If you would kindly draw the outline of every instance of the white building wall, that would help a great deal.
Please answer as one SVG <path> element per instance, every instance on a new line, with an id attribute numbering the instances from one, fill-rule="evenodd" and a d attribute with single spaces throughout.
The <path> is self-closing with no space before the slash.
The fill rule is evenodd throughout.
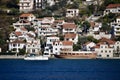
<path id="1" fill-rule="evenodd" d="M 79 16 L 79 9 L 67 9 L 66 16 L 67 17 L 72 17 Z"/>
<path id="2" fill-rule="evenodd" d="M 90 51 L 93 46 L 96 46 L 96 44 L 92 42 L 86 45 L 87 52 L 88 51 Z"/>
<path id="3" fill-rule="evenodd" d="M 76 33 L 76 29 L 63 29 L 62 33 L 63 31 L 63 34 L 68 33 Z"/>
<path id="4" fill-rule="evenodd" d="M 33 10 L 33 8 L 34 0 L 20 0 L 19 3 L 20 8 L 20 12 L 28 12 Z"/>
<path id="5" fill-rule="evenodd" d="M 113 48 L 109 48 L 108 45 L 100 45 L 100 48 L 96 48 L 95 51 L 97 52 L 98 58 L 112 58 L 113 56 L 113 51 L 114 49 Z"/>
<path id="6" fill-rule="evenodd" d="M 25 45 L 25 43 L 10 43 L 9 46 L 9 51 L 16 52 L 18 53 L 19 51 L 19 49 L 23 49 Z M 13 49 L 16 49 L 16 51 L 13 51 Z"/>

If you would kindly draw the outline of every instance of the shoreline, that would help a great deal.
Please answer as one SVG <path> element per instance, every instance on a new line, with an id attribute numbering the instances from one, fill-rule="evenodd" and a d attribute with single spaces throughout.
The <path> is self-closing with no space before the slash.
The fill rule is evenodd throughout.
<path id="1" fill-rule="evenodd" d="M 11 55 L 0 55 L 0 59 L 24 59 L 25 56 L 21 56 Z"/>
<path id="2" fill-rule="evenodd" d="M 24 59 L 25 58 L 25 56 L 16 56 L 16 55 L 0 55 L 0 59 Z M 113 58 L 96 58 L 96 59 L 120 59 L 120 57 L 113 57 Z M 65 58 L 55 58 L 55 57 L 54 58 L 53 57 L 52 58 L 50 57 L 50 59 L 65 59 Z M 85 59 L 85 58 L 80 58 L 80 59 Z M 76 59 L 78 59 L 77 57 Z M 71 58 L 72 59 L 72 58 Z M 87 58 L 86 59 L 87 59 Z M 69 59 L 68 60 L 69 60 Z"/>

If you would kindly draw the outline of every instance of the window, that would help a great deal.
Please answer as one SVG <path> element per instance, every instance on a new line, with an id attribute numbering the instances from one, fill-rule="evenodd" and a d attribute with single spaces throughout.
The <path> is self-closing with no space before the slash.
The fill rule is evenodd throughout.
<path id="1" fill-rule="evenodd" d="M 107 50 L 105 50 L 105 53 L 107 53 Z"/>
<path id="2" fill-rule="evenodd" d="M 109 57 L 109 55 L 106 56 Z"/>
<path id="3" fill-rule="evenodd" d="M 57 42 L 55 45 L 57 46 Z"/>
<path id="4" fill-rule="evenodd" d="M 103 53 L 103 50 L 101 50 L 101 53 Z"/>
<path id="5" fill-rule="evenodd" d="M 68 41 L 69 39 L 70 38 L 65 39 Z"/>
<path id="6" fill-rule="evenodd" d="M 17 45 L 20 46 L 20 44 Z"/>
<path id="7" fill-rule="evenodd" d="M 17 46 L 15 45 L 17 44 L 13 44 L 13 47 Z"/>
<path id="8" fill-rule="evenodd" d="M 30 47 L 30 45 L 27 46 Z"/>
<path id="9" fill-rule="evenodd" d="M 107 46 L 104 47 L 107 48 Z"/>
<path id="10" fill-rule="evenodd" d="M 111 53 L 111 51 L 108 52 Z"/>
<path id="11" fill-rule="evenodd" d="M 35 47 L 35 45 L 32 46 Z"/>
<path id="12" fill-rule="evenodd" d="M 98 55 L 99 57 L 103 57 L 100 55 L 102 54 Z"/>
<path id="13" fill-rule="evenodd" d="M 32 49 L 32 52 L 35 52 L 35 49 Z"/>

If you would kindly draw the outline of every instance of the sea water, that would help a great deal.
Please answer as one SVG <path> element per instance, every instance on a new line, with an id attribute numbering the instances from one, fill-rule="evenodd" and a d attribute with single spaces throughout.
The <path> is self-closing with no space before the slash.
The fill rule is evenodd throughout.
<path id="1" fill-rule="evenodd" d="M 14 60 L 6 59 L 7 60 L 2 59 L 4 60 L 0 60 L 0 80 L 120 80 L 120 60 L 110 60 L 104 59 L 106 60 L 94 59 L 68 59 L 53 59 L 46 61 L 33 61 L 17 60 L 18 59 Z"/>

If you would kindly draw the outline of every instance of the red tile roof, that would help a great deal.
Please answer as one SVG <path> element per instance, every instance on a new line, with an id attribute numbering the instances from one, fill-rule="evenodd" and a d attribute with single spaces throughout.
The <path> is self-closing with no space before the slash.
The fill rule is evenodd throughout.
<path id="1" fill-rule="evenodd" d="M 27 31 L 27 29 L 23 27 L 19 28 L 23 31 Z"/>
<path id="2" fill-rule="evenodd" d="M 62 41 L 63 45 L 73 45 L 73 42 L 71 41 Z"/>
<path id="3" fill-rule="evenodd" d="M 56 41 L 54 42 L 53 43 L 54 46 L 56 42 L 59 44 L 61 42 L 62 44 L 62 45 L 66 46 L 67 45 L 71 45 L 72 47 L 73 43 L 74 42 L 70 41 Z"/>
<path id="4" fill-rule="evenodd" d="M 66 29 L 72 29 L 76 28 L 76 25 L 73 23 L 65 23 L 64 25 L 63 23 L 63 28 Z"/>
<path id="5" fill-rule="evenodd" d="M 21 36 L 23 34 L 20 32 L 15 32 L 16 37 L 17 36 Z"/>
<path id="6" fill-rule="evenodd" d="M 27 17 L 31 15 L 34 15 L 30 13 L 24 13 L 19 16 L 21 17 Z"/>
<path id="7" fill-rule="evenodd" d="M 69 34 L 65 34 L 65 38 L 75 38 L 76 36 L 76 34 L 72 33 L 67 33 Z"/>
<path id="8" fill-rule="evenodd" d="M 107 44 L 115 44 L 115 41 L 114 41 L 110 39 L 105 38 L 101 38 L 100 41 L 101 42 L 107 42 Z"/>
<path id="9" fill-rule="evenodd" d="M 120 7 L 120 4 L 110 4 L 106 7 L 107 9 L 111 8 L 115 8 Z"/>
<path id="10" fill-rule="evenodd" d="M 97 45 L 92 48 L 99 48 L 101 47 Z"/>

